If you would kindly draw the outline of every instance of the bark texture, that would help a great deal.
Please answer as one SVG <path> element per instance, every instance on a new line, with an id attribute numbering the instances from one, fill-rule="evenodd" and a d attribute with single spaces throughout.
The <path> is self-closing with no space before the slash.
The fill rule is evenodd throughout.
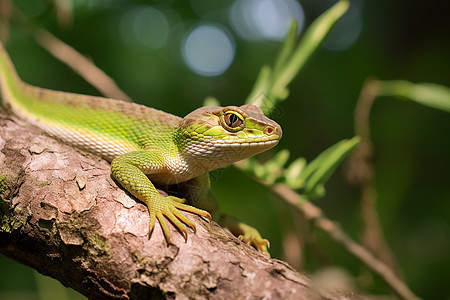
<path id="1" fill-rule="evenodd" d="M 160 227 L 156 226 L 152 236 L 148 238 L 149 217 L 146 207 L 132 198 L 111 179 L 109 165 L 106 161 L 73 148 L 45 135 L 41 131 L 13 120 L 1 110 L 0 115 L 0 241 L 0 253 L 36 269 L 41 273 L 52 277 L 82 293 L 90 299 L 357 299 L 352 293 L 323 291 L 313 287 L 309 279 L 294 270 L 284 262 L 268 258 L 242 243 L 215 223 L 209 223 L 194 215 L 188 214 L 197 226 L 197 233 L 190 232 L 186 242 L 178 232 L 172 229 L 172 239 L 170 245 L 165 242 Z"/>

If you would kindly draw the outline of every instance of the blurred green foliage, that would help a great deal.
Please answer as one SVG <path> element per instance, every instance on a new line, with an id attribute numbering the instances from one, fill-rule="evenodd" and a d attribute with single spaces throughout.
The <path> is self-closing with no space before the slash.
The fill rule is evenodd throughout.
<path id="1" fill-rule="evenodd" d="M 262 65 L 273 62 L 281 46 L 280 42 L 264 40 L 249 41 L 237 36 L 228 18 L 229 8 L 235 1 L 200 1 L 160 0 L 156 1 L 116 0 L 76 1 L 71 19 L 65 23 L 58 19 L 53 1 L 13 0 L 14 4 L 35 24 L 48 30 L 89 57 L 118 83 L 121 88 L 137 102 L 182 116 L 200 106 L 207 96 L 215 96 L 223 105 L 244 103 Z M 353 18 L 344 18 L 326 43 L 305 66 L 301 74 L 290 84 L 288 100 L 277 106 L 271 117 L 283 126 L 283 138 L 277 149 L 289 149 L 292 158 L 303 157 L 310 161 L 325 149 L 343 139 L 354 136 L 353 117 L 356 101 L 364 81 L 373 75 L 381 80 L 406 80 L 410 82 L 430 82 L 450 87 L 450 24 L 448 20 L 449 1 L 434 1 L 419 4 L 408 1 L 352 1 L 350 10 L 360 12 Z M 384 97 L 376 101 L 371 114 L 371 132 L 375 150 L 376 184 L 378 198 L 377 207 L 385 235 L 399 263 L 408 284 L 417 294 L 426 299 L 444 299 L 449 297 L 448 272 L 450 268 L 450 158 L 450 117 L 448 113 L 409 102 L 398 101 L 391 97 Z M 284 259 L 283 243 L 287 233 L 295 231 L 298 215 L 263 188 L 234 168 L 214 172 L 212 185 L 224 212 L 238 217 L 259 229 L 262 235 L 270 240 L 272 256 Z M 22 25 L 11 22 L 8 49 L 19 73 L 26 82 L 42 87 L 98 95 L 98 91 L 38 46 L 24 30 Z M 180 49 L 184 34 L 200 22 L 221 24 L 234 39 L 236 52 L 233 63 L 224 74 L 214 77 L 204 77 L 193 73 L 184 65 Z M 370 276 L 360 264 L 326 236 L 311 231 L 314 247 L 306 247 L 302 269 L 311 273 L 327 266 L 338 265 L 351 272 L 357 282 L 370 293 L 388 293 L 386 286 Z M 327 195 L 317 203 L 330 219 L 338 221 L 356 240 L 361 230 L 359 191 L 348 184 L 339 168 L 326 185 Z M 149 5 L 156 7 L 165 13 L 172 30 L 164 47 L 157 49 L 148 48 L 134 38 L 125 38 L 120 28 L 124 16 L 129 10 Z M 32 270 L 0 256 L 0 299 L 4 294 L 21 300 L 25 294 L 37 300 L 36 284 Z M 305 0 L 300 2 L 305 12 L 307 26 L 334 2 L 329 1 Z M 336 41 L 358 25 L 361 29 L 355 41 L 347 47 L 338 47 Z M 258 157 L 263 161 L 272 157 L 270 152 Z"/>

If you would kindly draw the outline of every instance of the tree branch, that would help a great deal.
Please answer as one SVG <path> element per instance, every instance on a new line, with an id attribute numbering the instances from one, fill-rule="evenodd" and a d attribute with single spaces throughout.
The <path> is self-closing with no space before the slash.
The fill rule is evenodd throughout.
<path id="1" fill-rule="evenodd" d="M 110 167 L 106 161 L 77 150 L 45 135 L 36 129 L 19 124 L 0 111 L 0 252 L 11 258 L 34 268 L 41 273 L 52 277 L 92 299 L 146 299 L 150 298 L 181 299 L 246 299 L 250 298 L 283 299 L 357 299 L 352 293 L 332 292 L 316 289 L 306 276 L 299 274 L 284 262 L 268 258 L 244 244 L 213 222 L 209 223 L 194 215 L 188 215 L 197 225 L 197 234 L 190 233 L 187 242 L 176 232 L 172 232 L 172 240 L 169 245 L 165 242 L 160 227 L 156 227 L 150 240 L 147 235 L 149 218 L 146 207 L 129 196 L 110 178 Z"/>

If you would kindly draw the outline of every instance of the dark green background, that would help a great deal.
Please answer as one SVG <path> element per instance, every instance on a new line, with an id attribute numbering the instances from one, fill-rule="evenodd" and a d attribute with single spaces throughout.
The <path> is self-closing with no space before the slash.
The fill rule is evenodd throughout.
<path id="1" fill-rule="evenodd" d="M 174 0 L 170 1 L 95 1 L 96 5 L 77 5 L 73 15 L 73 26 L 66 28 L 58 26 L 50 1 L 17 1 L 12 2 L 37 24 L 89 57 L 118 83 L 121 88 L 137 102 L 182 116 L 202 105 L 205 96 L 216 96 L 222 105 L 243 103 L 262 65 L 273 62 L 280 44 L 276 42 L 250 42 L 237 37 L 229 23 L 225 13 L 233 1 L 209 1 L 200 16 L 193 10 L 189 1 Z M 277 149 L 289 149 L 293 158 L 304 157 L 309 160 L 339 140 L 353 136 L 353 114 L 357 98 L 364 81 L 369 77 L 376 77 L 382 80 L 403 79 L 415 82 L 431 82 L 450 86 L 450 1 L 396 1 L 382 0 L 353 2 L 362 12 L 362 30 L 354 45 L 342 51 L 319 50 L 290 86 L 290 97 L 278 107 L 280 113 L 273 117 L 282 125 L 284 136 Z M 393 98 L 381 98 L 375 102 L 371 117 L 372 138 L 374 143 L 379 215 L 386 237 L 400 264 L 408 285 L 424 299 L 450 299 L 449 273 L 450 263 L 450 114 Z M 203 20 L 218 23 L 228 28 L 236 43 L 236 57 L 230 68 L 220 76 L 207 78 L 195 74 L 183 65 L 179 52 L 180 41 L 174 38 L 163 49 L 153 50 L 136 43 L 124 43 L 117 31 L 120 18 L 126 11 L 137 5 L 155 5 L 173 10 L 185 24 L 186 28 Z M 224 211 L 237 216 L 258 228 L 272 243 L 272 255 L 283 260 L 283 234 L 293 228 L 291 209 L 238 171 L 229 168 L 214 174 L 213 187 Z M 100 95 L 97 91 L 77 75 L 42 49 L 26 34 L 21 25 L 12 23 L 8 50 L 21 76 L 26 82 L 42 87 L 87 94 Z M 340 222 L 345 230 L 358 240 L 360 230 L 359 191 L 347 184 L 343 170 L 339 169 L 326 186 L 327 195 L 317 203 L 329 218 Z M 351 272 L 357 282 L 368 271 L 327 237 L 320 234 L 315 237 L 320 251 L 306 248 L 303 270 L 314 272 L 324 267 L 337 265 Z M 35 280 L 31 270 L 0 256 L 0 299 L 24 299 L 25 295 L 33 299 L 37 297 Z M 334 2 L 310 0 L 302 1 L 307 25 Z M 386 286 L 377 280 L 362 287 L 366 293 L 388 293 Z"/>

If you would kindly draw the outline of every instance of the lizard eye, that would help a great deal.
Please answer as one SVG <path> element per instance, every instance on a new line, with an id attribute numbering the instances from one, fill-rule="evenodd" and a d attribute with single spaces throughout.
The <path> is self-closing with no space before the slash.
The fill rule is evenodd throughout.
<path id="1" fill-rule="evenodd" d="M 242 129 L 244 124 L 242 118 L 236 114 L 231 112 L 224 114 L 221 119 L 222 126 L 226 129 L 230 131 L 234 132 L 238 131 Z"/>
<path id="2" fill-rule="evenodd" d="M 229 127 L 235 128 L 238 127 L 243 124 L 243 122 L 237 115 L 230 113 L 229 113 L 225 115 L 224 119 L 226 123 Z"/>

